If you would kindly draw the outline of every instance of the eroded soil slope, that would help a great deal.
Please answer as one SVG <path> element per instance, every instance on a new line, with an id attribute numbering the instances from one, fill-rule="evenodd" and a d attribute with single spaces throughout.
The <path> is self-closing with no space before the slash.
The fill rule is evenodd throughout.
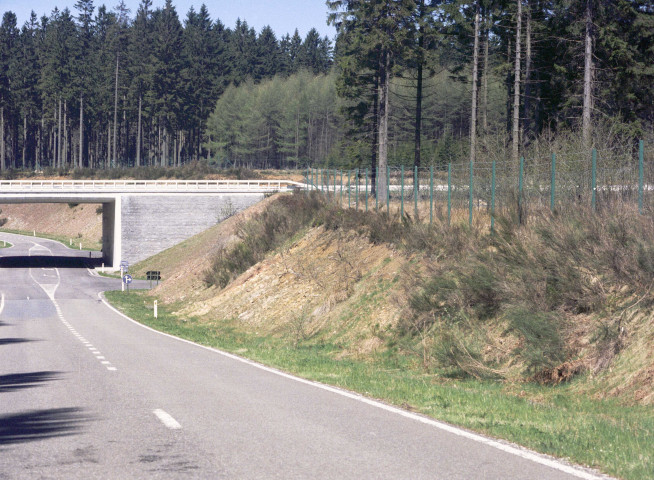
<path id="1" fill-rule="evenodd" d="M 6 218 L 7 222 L 1 228 L 17 230 L 32 231 L 72 238 L 72 244 L 78 246 L 81 241 L 84 247 L 97 248 L 101 245 L 102 231 L 102 222 L 101 205 L 89 204 L 9 204 L 0 206 L 0 218 Z"/>

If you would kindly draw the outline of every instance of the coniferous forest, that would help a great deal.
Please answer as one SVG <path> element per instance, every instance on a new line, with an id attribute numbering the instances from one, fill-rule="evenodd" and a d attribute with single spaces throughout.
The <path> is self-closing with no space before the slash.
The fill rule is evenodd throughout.
<path id="1" fill-rule="evenodd" d="M 304 38 L 265 27 L 258 33 L 244 19 L 229 28 L 203 6 L 181 17 L 170 0 L 161 8 L 153 8 L 151 0 L 143 0 L 134 14 L 122 2 L 114 8 L 95 7 L 92 0 L 77 0 L 74 11 L 54 9 L 49 15 L 33 16 L 21 26 L 12 12 L 4 12 L 0 29 L 0 168 L 39 170 L 46 167 L 68 169 L 137 166 L 177 166 L 201 159 L 215 165 L 281 168 L 334 165 L 345 167 L 401 164 L 423 166 L 502 155 L 515 160 L 544 138 L 575 138 L 586 148 L 616 138 L 629 142 L 654 137 L 654 4 L 649 0 L 328 0 L 326 20 L 338 30 L 334 43 L 312 28 Z"/>

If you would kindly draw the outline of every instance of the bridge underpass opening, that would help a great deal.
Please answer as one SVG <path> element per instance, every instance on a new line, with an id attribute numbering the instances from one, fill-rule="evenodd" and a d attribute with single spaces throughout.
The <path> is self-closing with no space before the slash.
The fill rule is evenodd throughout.
<path id="1" fill-rule="evenodd" d="M 81 243 L 83 250 L 93 250 L 92 261 L 92 266 L 100 266 L 103 262 L 109 267 L 113 265 L 115 233 L 115 199 L 111 198 L 94 199 L 82 198 L 43 199 L 39 198 L 9 198 L 3 197 L 0 206 L 0 218 L 8 218 L 13 220 L 6 229 L 23 232 L 27 235 L 40 234 L 57 236 L 65 245 L 77 251 Z M 92 217 L 97 218 L 97 232 L 94 229 Z M 64 228 L 59 228 L 60 222 L 68 222 Z M 29 207 L 30 211 L 20 207 L 24 205 Z M 81 216 L 80 209 L 87 209 Z M 53 218 L 57 218 L 57 223 L 49 220 Z M 76 224 L 76 218 L 82 223 Z M 34 224 L 41 225 L 35 228 Z M 88 267 L 88 256 L 86 257 Z"/>

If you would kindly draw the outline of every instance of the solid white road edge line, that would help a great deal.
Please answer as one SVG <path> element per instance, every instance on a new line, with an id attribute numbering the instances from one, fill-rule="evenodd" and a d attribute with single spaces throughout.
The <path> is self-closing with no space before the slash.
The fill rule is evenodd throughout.
<path id="1" fill-rule="evenodd" d="M 152 411 L 166 427 L 170 429 L 182 429 L 181 425 L 170 415 L 166 412 L 160 409 L 156 409 Z"/>
<path id="2" fill-rule="evenodd" d="M 580 466 L 574 466 L 563 462 L 553 457 L 542 454 L 508 442 L 492 439 L 470 431 L 421 415 L 406 411 L 401 409 L 361 395 L 356 393 L 328 385 L 294 376 L 285 372 L 221 350 L 203 345 L 159 331 L 134 320 L 118 310 L 109 303 L 104 296 L 104 292 L 99 292 L 98 296 L 106 306 L 120 316 L 141 327 L 156 333 L 218 354 L 279 376 L 331 392 L 381 409 L 437 428 L 444 431 L 478 442 L 505 452 L 566 473 L 585 480 L 605 480 L 614 478 L 599 473 L 590 471 Z"/>

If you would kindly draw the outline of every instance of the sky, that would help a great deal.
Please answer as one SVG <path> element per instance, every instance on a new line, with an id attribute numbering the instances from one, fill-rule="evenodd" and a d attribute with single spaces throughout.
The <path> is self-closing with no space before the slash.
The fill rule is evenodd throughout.
<path id="1" fill-rule="evenodd" d="M 220 19 L 225 26 L 233 28 L 238 18 L 245 21 L 259 33 L 265 25 L 270 25 L 278 38 L 287 33 L 292 35 L 296 27 L 303 38 L 311 28 L 316 28 L 321 35 L 334 39 L 335 29 L 326 23 L 327 11 L 325 0 L 203 0 L 172 0 L 182 23 L 192 5 L 197 12 L 202 4 L 206 4 L 212 20 Z M 55 6 L 62 10 L 67 6 L 74 15 L 77 15 L 74 6 L 77 0 L 0 0 L 0 12 L 12 11 L 16 14 L 19 28 L 29 19 L 30 13 L 33 9 L 39 18 L 44 14 L 49 16 Z M 95 0 L 93 4 L 97 7 L 103 4 L 112 9 L 120 0 Z M 131 11 L 130 16 L 135 16 L 140 0 L 124 0 Z M 164 6 L 165 0 L 153 0 L 153 9 Z"/>

